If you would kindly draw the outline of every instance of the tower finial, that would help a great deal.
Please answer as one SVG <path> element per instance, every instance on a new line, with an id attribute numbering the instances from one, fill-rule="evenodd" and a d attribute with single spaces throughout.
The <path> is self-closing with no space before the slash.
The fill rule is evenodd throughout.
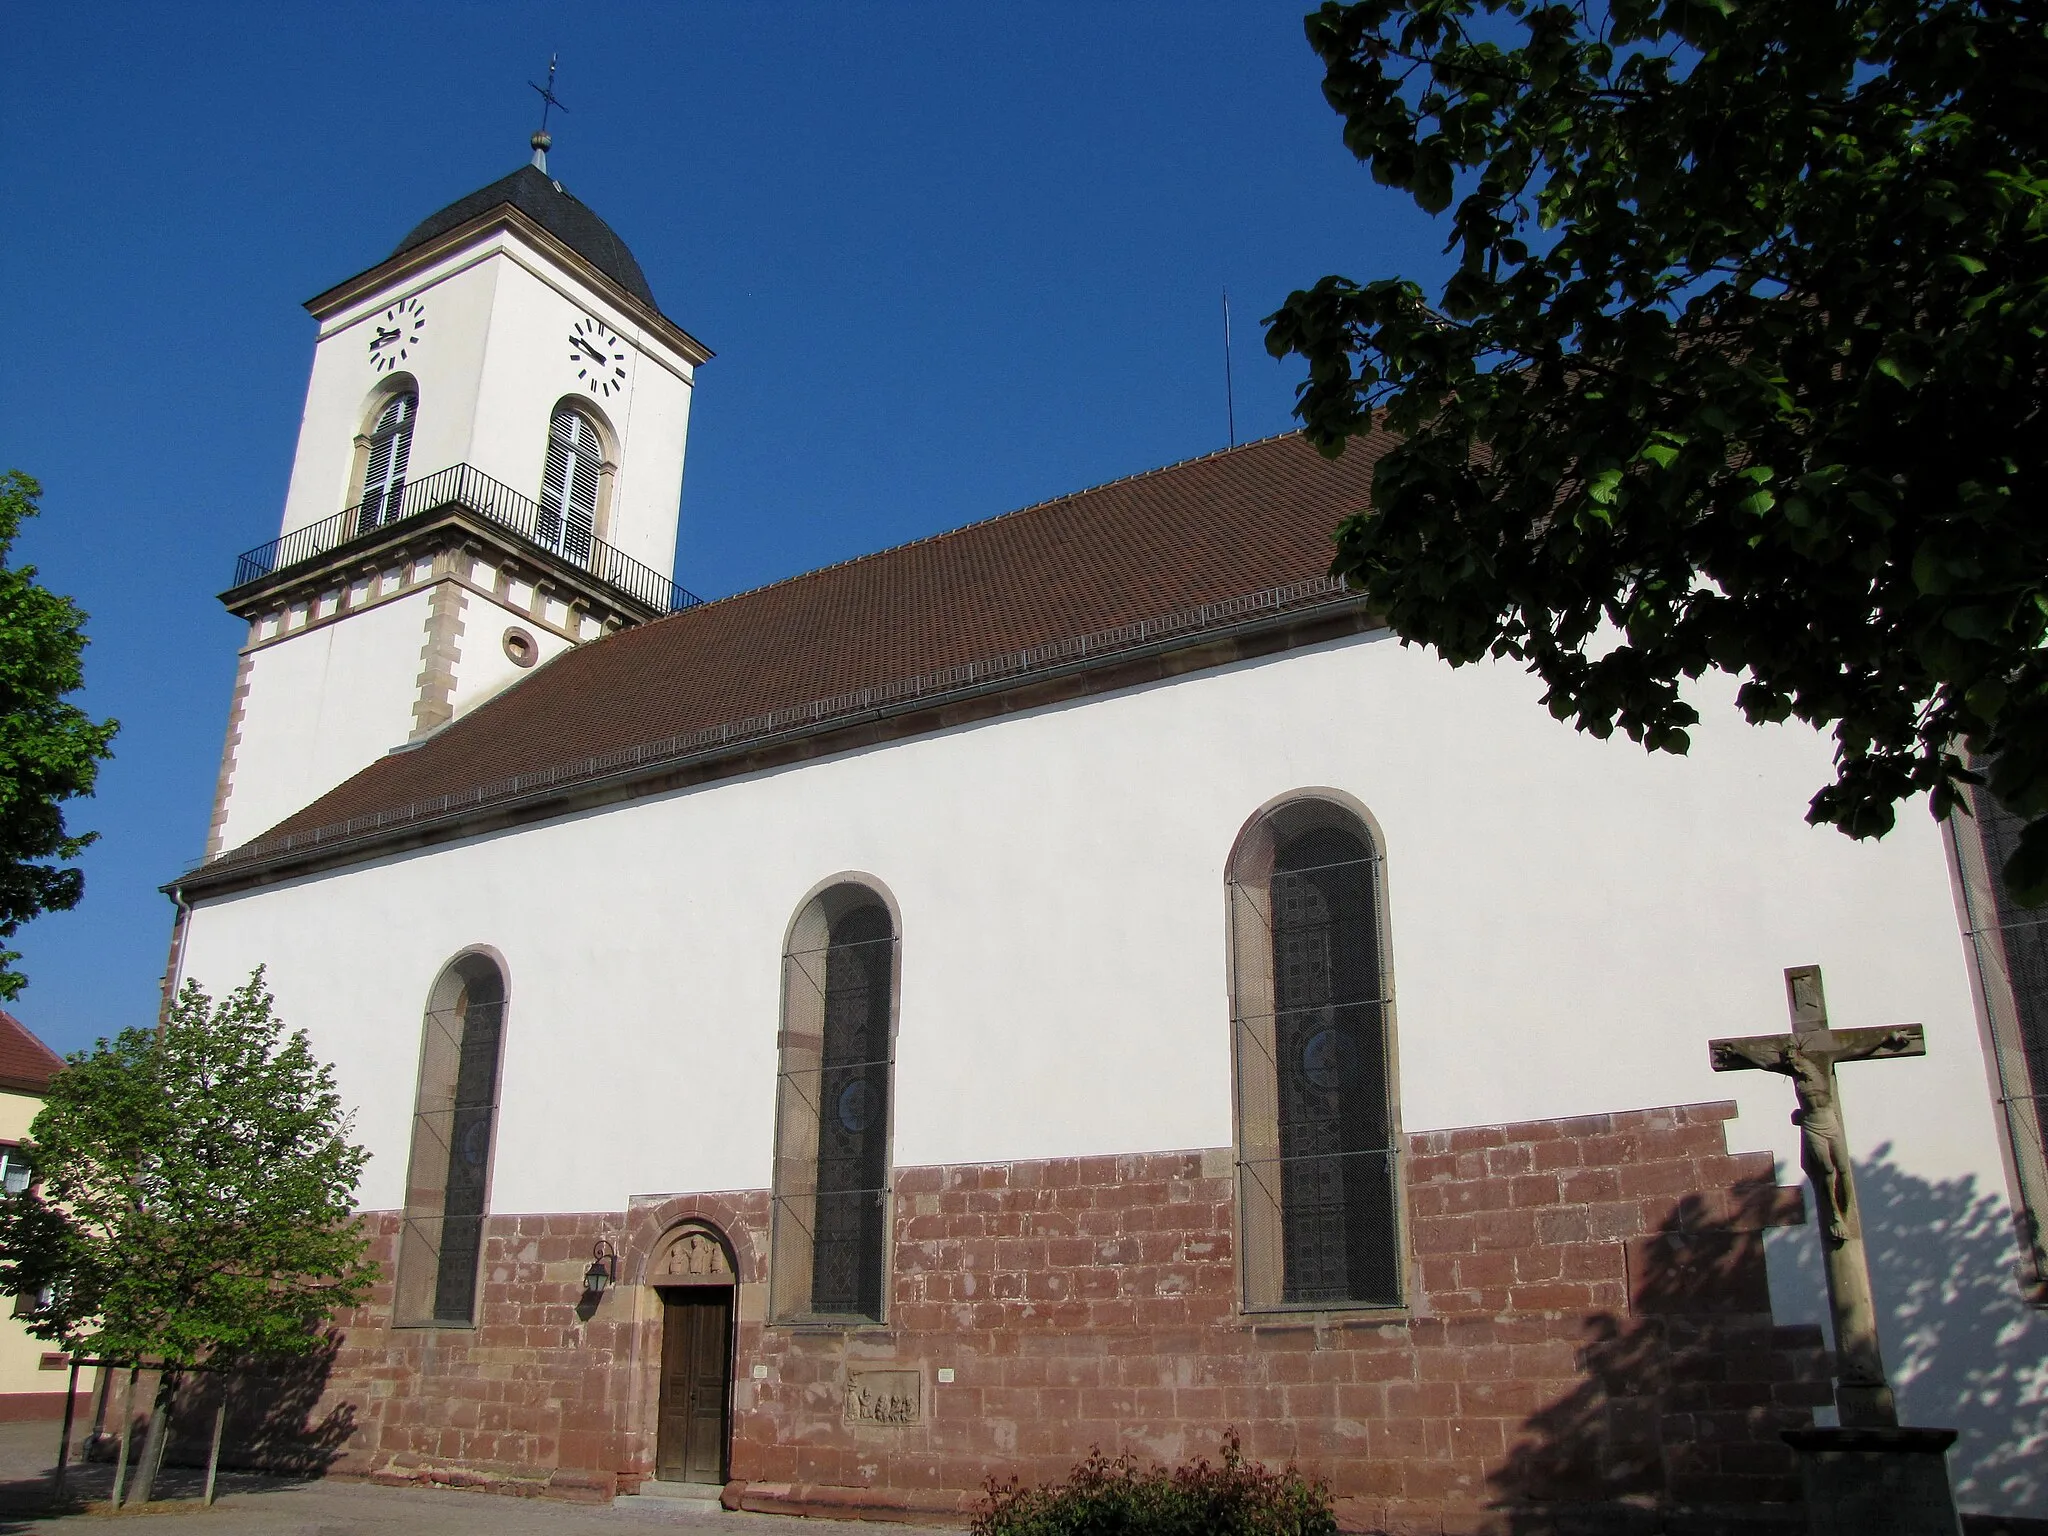
<path id="1" fill-rule="evenodd" d="M 529 81 L 530 85 L 543 99 L 543 109 L 540 127 L 529 139 L 533 152 L 532 165 L 546 174 L 547 168 L 546 153 L 553 143 L 546 126 L 550 109 L 559 109 L 566 113 L 569 109 L 556 97 L 552 89 L 557 67 L 558 54 L 551 54 L 546 86 Z"/>

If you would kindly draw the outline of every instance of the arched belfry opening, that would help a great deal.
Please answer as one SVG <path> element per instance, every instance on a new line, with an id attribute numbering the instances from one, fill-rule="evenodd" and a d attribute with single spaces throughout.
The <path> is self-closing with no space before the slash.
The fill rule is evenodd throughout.
<path id="1" fill-rule="evenodd" d="M 655 1462 L 658 1480 L 722 1485 L 728 1471 L 734 1346 L 736 1268 L 730 1241 L 709 1222 L 690 1220 L 679 1224 L 657 1243 L 645 1277 L 660 1299 L 662 1323 L 658 1414 Z"/>

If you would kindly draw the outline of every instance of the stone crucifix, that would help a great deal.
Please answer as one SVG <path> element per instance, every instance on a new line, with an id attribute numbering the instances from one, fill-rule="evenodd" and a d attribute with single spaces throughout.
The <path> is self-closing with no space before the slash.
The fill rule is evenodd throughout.
<path id="1" fill-rule="evenodd" d="M 1791 1034 L 1714 1040 L 1708 1046 L 1714 1071 L 1758 1069 L 1792 1077 L 1799 1107 L 1791 1118 L 1802 1134 L 1801 1162 L 1814 1191 L 1837 1354 L 1837 1409 L 1842 1427 L 1897 1426 L 1896 1404 L 1884 1372 L 1859 1210 L 1835 1074 L 1840 1062 L 1924 1056 L 1924 1035 L 1920 1024 L 1841 1030 L 1829 1029 L 1819 966 L 1799 966 L 1784 971 L 1793 1029 Z"/>

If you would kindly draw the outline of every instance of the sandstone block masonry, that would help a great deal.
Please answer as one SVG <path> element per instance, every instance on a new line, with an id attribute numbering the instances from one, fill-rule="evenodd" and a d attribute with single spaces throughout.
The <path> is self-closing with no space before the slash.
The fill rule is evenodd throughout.
<path id="1" fill-rule="evenodd" d="M 764 1191 L 653 1198 L 621 1212 L 491 1218 L 478 1328 L 391 1329 L 389 1284 L 344 1320 L 323 1381 L 300 1385 L 295 1420 L 340 1473 L 596 1500 L 651 1477 L 660 1397 L 661 1309 L 647 1266 L 680 1224 L 722 1233 L 739 1284 L 727 1504 L 793 1512 L 958 1518 L 988 1478 L 1055 1478 L 1095 1446 L 1165 1461 L 1214 1454 L 1226 1427 L 1269 1464 L 1290 1461 L 1329 1481 L 1354 1530 L 1528 1530 L 1608 1515 L 1634 1530 L 1651 1511 L 1791 1516 L 1797 1478 L 1779 1435 L 1830 1398 L 1820 1332 L 1772 1323 L 1761 1234 L 1801 1219 L 1798 1191 L 1776 1187 L 1769 1156 L 1725 1151 L 1726 1103 L 1416 1134 L 1406 1138 L 1405 1191 L 1411 1303 L 1400 1312 L 1247 1314 L 1240 1305 L 1231 1154 L 1213 1150 L 897 1170 L 889 1315 L 882 1325 L 852 1328 L 769 1327 L 764 1318 L 769 1201 Z M 593 1301 L 580 1278 L 598 1237 L 619 1244 L 622 1285 Z M 388 1274 L 398 1220 L 369 1216 Z"/>

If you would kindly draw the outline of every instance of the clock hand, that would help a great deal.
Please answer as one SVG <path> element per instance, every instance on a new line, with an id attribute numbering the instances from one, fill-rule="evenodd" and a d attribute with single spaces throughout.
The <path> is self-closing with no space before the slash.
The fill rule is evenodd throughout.
<path id="1" fill-rule="evenodd" d="M 372 343 L 372 347 L 382 347 L 398 340 L 401 333 L 395 330 L 387 330 L 380 328 L 377 333 Z"/>

